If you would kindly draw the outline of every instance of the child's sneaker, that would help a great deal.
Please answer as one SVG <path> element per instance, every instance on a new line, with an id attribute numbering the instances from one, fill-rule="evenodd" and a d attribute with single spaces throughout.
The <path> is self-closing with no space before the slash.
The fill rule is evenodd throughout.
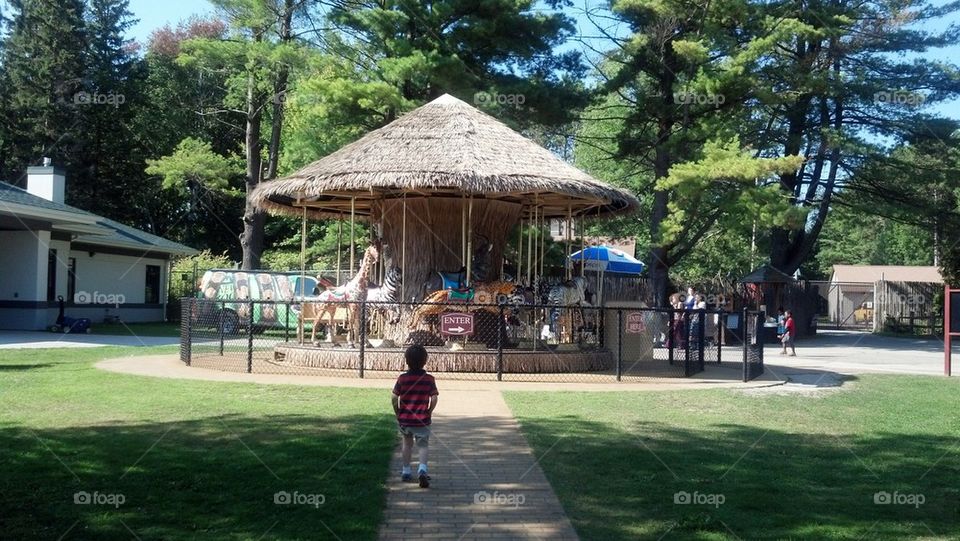
<path id="1" fill-rule="evenodd" d="M 413 481 L 412 474 L 408 472 L 409 473 L 402 473 L 401 476 L 401 481 L 404 482 L 409 482 Z"/>
<path id="2" fill-rule="evenodd" d="M 430 478 L 426 472 L 421 471 L 419 474 L 419 488 L 428 488 L 430 484 Z"/>

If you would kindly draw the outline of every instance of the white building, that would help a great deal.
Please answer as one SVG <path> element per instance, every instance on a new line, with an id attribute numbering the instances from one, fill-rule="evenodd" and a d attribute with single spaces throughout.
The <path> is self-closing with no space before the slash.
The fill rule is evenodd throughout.
<path id="1" fill-rule="evenodd" d="M 65 299 L 65 315 L 76 318 L 90 318 L 94 324 L 114 318 L 127 322 L 164 321 L 166 294 L 171 260 L 174 256 L 194 254 L 197 250 L 64 204 L 65 178 L 63 171 L 53 166 L 28 167 L 27 190 L 0 181 L 0 329 L 40 330 L 48 327 L 57 320 L 60 296 Z"/>

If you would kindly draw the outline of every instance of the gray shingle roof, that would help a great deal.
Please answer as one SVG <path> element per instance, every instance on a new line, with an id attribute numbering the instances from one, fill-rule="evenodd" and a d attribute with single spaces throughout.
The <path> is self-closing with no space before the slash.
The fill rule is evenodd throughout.
<path id="1" fill-rule="evenodd" d="M 75 214 L 81 217 L 90 217 L 95 215 L 86 211 L 60 203 L 56 203 L 30 193 L 23 189 L 8 183 L 0 181 L 0 202 L 5 202 L 12 203 L 51 210 Z"/>
<path id="2" fill-rule="evenodd" d="M 5 182 L 0 182 L 0 211 L 4 211 L 3 202 L 70 214 L 84 221 L 94 220 L 97 225 L 109 231 L 105 234 L 84 234 L 76 237 L 75 242 L 87 243 L 128 248 L 136 247 L 151 251 L 175 254 L 195 254 L 196 250 L 187 246 L 123 224 L 68 205 L 50 201 Z"/>
<path id="3" fill-rule="evenodd" d="M 122 246 L 127 247 L 132 243 L 149 250 L 188 255 L 197 253 L 197 250 L 184 245 L 103 217 L 97 216 L 97 224 L 110 230 L 108 235 L 81 235 L 76 238 L 75 242 Z"/>

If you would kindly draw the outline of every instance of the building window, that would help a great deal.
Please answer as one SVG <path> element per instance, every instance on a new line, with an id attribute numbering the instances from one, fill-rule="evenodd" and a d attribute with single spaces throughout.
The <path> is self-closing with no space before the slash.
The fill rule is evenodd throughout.
<path id="1" fill-rule="evenodd" d="M 67 288 L 67 299 L 72 302 L 76 294 L 76 258 L 69 258 L 68 261 Z"/>
<path id="2" fill-rule="evenodd" d="M 145 303 L 156 304 L 160 302 L 160 266 L 152 265 L 146 265 L 145 288 Z"/>
<path id="3" fill-rule="evenodd" d="M 56 295 L 57 251 L 54 249 L 49 249 L 48 254 L 47 285 L 47 301 L 51 302 L 56 300 Z"/>

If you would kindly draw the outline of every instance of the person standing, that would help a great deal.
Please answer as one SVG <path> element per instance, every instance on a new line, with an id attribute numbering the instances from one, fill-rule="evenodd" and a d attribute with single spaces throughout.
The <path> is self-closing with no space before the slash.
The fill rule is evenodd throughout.
<path id="1" fill-rule="evenodd" d="M 790 350 L 789 356 L 796 356 L 794 341 L 796 332 L 795 327 L 795 323 L 792 317 L 792 312 L 788 309 L 784 314 L 784 331 L 780 338 L 782 346 L 781 355 L 788 355 L 787 349 L 789 346 Z"/>
<path id="2" fill-rule="evenodd" d="M 686 310 L 692 310 L 695 308 L 697 301 L 697 297 L 696 290 L 692 287 L 688 287 L 687 294 L 686 298 L 684 299 L 683 306 Z"/>

